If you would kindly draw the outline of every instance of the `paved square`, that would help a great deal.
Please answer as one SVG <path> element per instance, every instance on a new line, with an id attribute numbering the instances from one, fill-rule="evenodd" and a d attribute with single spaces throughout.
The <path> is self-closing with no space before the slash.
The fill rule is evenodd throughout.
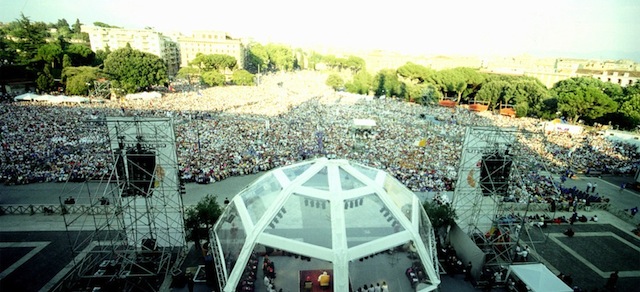
<path id="1" fill-rule="evenodd" d="M 597 267 L 600 270 L 604 272 L 612 272 L 616 270 L 623 271 L 629 271 L 640 270 L 640 261 L 633 259 L 637 259 L 640 252 L 640 248 L 633 246 L 625 240 L 612 234 L 608 235 L 597 235 L 582 234 L 572 238 L 562 236 L 557 238 L 560 242 L 568 247 Z"/>
<path id="2" fill-rule="evenodd" d="M 35 247 L 7 247 L 5 248 L 0 248 L 0 273 L 4 271 L 11 266 L 30 252 Z"/>

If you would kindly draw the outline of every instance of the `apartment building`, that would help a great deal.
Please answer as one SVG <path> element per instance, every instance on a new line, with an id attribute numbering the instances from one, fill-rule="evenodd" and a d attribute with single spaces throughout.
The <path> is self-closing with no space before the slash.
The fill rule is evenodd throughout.
<path id="1" fill-rule="evenodd" d="M 165 60 L 167 67 L 167 72 L 169 76 L 174 76 L 178 71 L 180 64 L 180 57 L 178 45 L 175 41 L 159 32 L 149 29 L 135 29 L 113 28 L 102 27 L 83 25 L 81 30 L 89 34 L 91 48 L 93 51 L 104 50 L 108 47 L 111 51 L 124 47 L 128 44 L 133 48 L 137 50 L 153 54 Z"/>
<path id="2" fill-rule="evenodd" d="M 203 31 L 194 31 L 189 35 L 180 35 L 175 38 L 178 44 L 180 53 L 181 67 L 186 67 L 195 58 L 198 53 L 205 54 L 223 54 L 235 57 L 238 63 L 238 68 L 244 68 L 244 58 L 245 52 L 243 42 L 241 39 L 233 38 L 224 32 L 216 31 Z"/>

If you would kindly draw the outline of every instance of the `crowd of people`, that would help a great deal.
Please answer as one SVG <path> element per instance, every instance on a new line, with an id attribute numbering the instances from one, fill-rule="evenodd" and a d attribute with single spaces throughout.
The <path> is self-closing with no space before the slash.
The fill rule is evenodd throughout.
<path id="1" fill-rule="evenodd" d="M 634 146 L 610 141 L 594 133 L 571 134 L 560 132 L 542 133 L 541 120 L 529 118 L 512 118 L 489 114 L 477 114 L 462 108 L 453 109 L 436 106 L 423 106 L 390 98 L 374 98 L 338 92 L 325 85 L 326 73 L 303 71 L 292 73 L 278 73 L 263 75 L 258 86 L 234 86 L 170 92 L 157 99 L 107 101 L 102 103 L 58 104 L 7 101 L 0 103 L 1 160 L 0 173 L 3 183 L 14 184 L 73 180 L 98 179 L 110 175 L 112 159 L 104 128 L 88 121 L 104 116 L 174 117 L 179 169 L 184 179 L 205 182 L 219 181 L 229 177 L 257 173 L 318 156 L 349 159 L 388 172 L 414 191 L 452 191 L 455 185 L 466 126 L 516 126 L 524 134 L 518 140 L 525 146 L 519 156 L 529 160 L 523 184 L 513 186 L 511 191 L 530 194 L 542 201 L 554 185 L 538 171 L 543 168 L 558 174 L 568 169 L 628 170 L 640 156 Z M 354 119 L 371 119 L 377 123 L 366 131 L 355 130 Z"/>

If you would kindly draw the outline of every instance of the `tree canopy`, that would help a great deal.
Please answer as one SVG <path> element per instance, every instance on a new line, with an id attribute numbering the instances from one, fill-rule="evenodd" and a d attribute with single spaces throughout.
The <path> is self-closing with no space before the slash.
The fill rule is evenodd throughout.
<path id="1" fill-rule="evenodd" d="M 168 80 L 166 70 L 166 66 L 163 60 L 152 54 L 125 47 L 111 52 L 104 63 L 104 71 L 117 82 L 116 86 L 130 93 L 141 91 L 151 86 L 164 83 Z"/>
<path id="2" fill-rule="evenodd" d="M 616 111 L 618 106 L 616 102 L 604 92 L 611 87 L 598 79 L 587 77 L 575 77 L 569 79 L 563 80 L 555 84 L 551 91 L 557 96 L 558 102 L 558 110 L 565 116 L 573 122 L 577 122 L 582 117 L 592 120 L 596 119 L 605 115 Z"/>

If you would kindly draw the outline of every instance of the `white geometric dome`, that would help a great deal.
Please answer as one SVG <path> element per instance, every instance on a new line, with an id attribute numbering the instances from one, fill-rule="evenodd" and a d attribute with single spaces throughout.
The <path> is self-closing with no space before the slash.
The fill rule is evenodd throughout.
<path id="1" fill-rule="evenodd" d="M 344 160 L 333 160 L 321 158 L 275 169 L 266 173 L 234 197 L 213 229 L 210 241 L 223 291 L 235 291 L 250 259 L 260 252 L 262 247 L 268 247 L 312 258 L 323 263 L 329 263 L 333 274 L 333 291 L 349 291 L 349 281 L 359 283 L 349 272 L 358 268 L 358 260 L 385 251 L 402 253 L 412 260 L 411 265 L 421 266 L 419 281 L 412 286 L 421 291 L 430 291 L 436 289 L 440 282 L 437 266 L 437 255 L 433 229 L 418 197 L 393 177 L 385 172 Z"/>

